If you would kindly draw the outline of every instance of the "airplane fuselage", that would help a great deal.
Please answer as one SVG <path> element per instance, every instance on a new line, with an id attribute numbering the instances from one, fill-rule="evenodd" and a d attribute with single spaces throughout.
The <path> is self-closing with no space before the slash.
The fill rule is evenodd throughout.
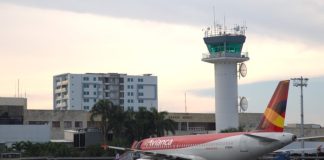
<path id="1" fill-rule="evenodd" d="M 257 132 L 255 133 L 243 132 L 241 133 L 228 133 L 220 134 L 208 135 L 202 135 L 190 136 L 185 138 L 177 137 L 178 136 L 170 137 L 152 138 L 143 140 L 140 148 L 144 151 L 148 151 L 153 152 L 157 154 L 180 155 L 192 155 L 191 159 L 202 160 L 236 160 L 251 159 L 256 158 L 265 154 L 281 148 L 286 145 L 292 142 L 295 136 L 293 134 L 280 132 Z M 251 134 L 259 137 L 263 137 L 271 139 L 275 139 L 278 141 L 268 141 L 248 136 L 245 134 Z M 209 136 L 209 138 L 203 140 L 198 138 Z"/>

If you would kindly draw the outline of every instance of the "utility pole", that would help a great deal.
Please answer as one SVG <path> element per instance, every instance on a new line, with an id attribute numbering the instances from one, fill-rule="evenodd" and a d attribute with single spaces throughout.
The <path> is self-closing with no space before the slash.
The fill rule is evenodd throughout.
<path id="1" fill-rule="evenodd" d="M 304 137 L 304 122 L 303 105 L 303 87 L 307 87 L 307 83 L 309 79 L 307 78 L 303 78 L 302 76 L 299 78 L 291 78 L 292 81 L 293 79 L 293 86 L 298 87 L 300 87 L 300 97 L 301 113 L 301 126 L 300 124 L 301 137 Z M 301 140 L 302 155 L 302 159 L 304 156 L 304 140 Z"/>

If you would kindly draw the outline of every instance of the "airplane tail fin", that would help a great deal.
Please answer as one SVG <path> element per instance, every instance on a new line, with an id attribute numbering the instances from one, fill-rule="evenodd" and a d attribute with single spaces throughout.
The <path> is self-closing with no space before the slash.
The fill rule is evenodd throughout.
<path id="1" fill-rule="evenodd" d="M 280 81 L 268 105 L 261 119 L 260 123 L 256 129 L 257 131 L 270 132 L 283 132 L 286 109 L 288 95 L 289 85 L 290 80 L 286 80 L 284 81 Z"/>

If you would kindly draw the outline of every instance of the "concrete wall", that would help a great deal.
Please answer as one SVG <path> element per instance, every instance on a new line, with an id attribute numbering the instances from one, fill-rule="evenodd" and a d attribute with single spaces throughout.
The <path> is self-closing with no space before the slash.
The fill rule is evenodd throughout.
<path id="1" fill-rule="evenodd" d="M 64 130 L 72 129 L 85 128 L 87 127 L 88 121 L 90 121 L 90 113 L 85 111 L 65 110 L 25 110 L 24 113 L 24 124 L 30 124 L 35 123 L 42 124 L 48 124 L 50 127 L 51 135 L 51 139 L 63 139 L 64 137 Z M 75 126 L 75 122 L 82 122 L 82 126 L 80 127 Z M 67 125 L 71 122 L 71 126 Z M 56 125 L 59 124 L 59 126 Z"/>
<path id="2" fill-rule="evenodd" d="M 8 144 L 21 141 L 41 142 L 49 142 L 50 140 L 50 126 L 48 125 L 0 125 L 0 143 L 4 143 Z"/>
<path id="3" fill-rule="evenodd" d="M 85 128 L 89 127 L 90 123 L 90 117 L 91 113 L 85 111 L 71 110 L 24 110 L 24 124 L 48 124 L 50 127 L 50 131 L 51 133 L 50 138 L 56 140 L 60 139 L 64 139 L 64 130 L 71 130 L 76 129 Z M 177 122 L 178 126 L 176 133 L 180 135 L 187 134 L 208 133 L 212 133 L 211 129 L 207 129 L 215 123 L 215 115 L 212 113 L 169 113 L 168 118 L 172 119 Z M 262 113 L 239 113 L 239 117 L 240 125 L 245 127 L 243 128 L 248 131 L 255 129 L 259 123 L 261 119 Z M 324 128 L 305 128 L 305 136 L 309 136 L 324 135 Z M 299 135 L 299 128 L 286 127 L 284 131 Z M 75 122 L 82 122 L 82 126 L 76 126 Z M 94 121 L 99 121 L 98 117 Z M 71 126 L 66 126 L 68 122 Z M 59 127 L 57 126 L 59 123 Z"/>
<path id="4" fill-rule="evenodd" d="M 324 128 L 304 128 L 304 133 L 305 137 L 320 136 L 324 136 Z M 301 133 L 300 135 L 300 128 L 286 127 L 285 127 L 284 131 L 287 132 L 292 133 L 296 135 L 298 136 L 296 137 L 300 137 Z"/>
<path id="5" fill-rule="evenodd" d="M 27 98 L 23 98 L 11 97 L 0 97 L 0 106 L 23 106 L 24 109 L 27 109 Z"/>

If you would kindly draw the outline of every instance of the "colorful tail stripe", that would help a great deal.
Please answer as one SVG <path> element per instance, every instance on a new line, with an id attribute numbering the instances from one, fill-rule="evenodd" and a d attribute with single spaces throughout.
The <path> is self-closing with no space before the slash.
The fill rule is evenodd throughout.
<path id="1" fill-rule="evenodd" d="M 279 132 L 283 132 L 285 116 L 287 100 L 288 96 L 289 84 L 289 80 L 285 80 L 287 81 L 281 81 L 278 85 L 264 113 L 260 123 L 258 127 L 257 128 L 258 131 Z"/>

